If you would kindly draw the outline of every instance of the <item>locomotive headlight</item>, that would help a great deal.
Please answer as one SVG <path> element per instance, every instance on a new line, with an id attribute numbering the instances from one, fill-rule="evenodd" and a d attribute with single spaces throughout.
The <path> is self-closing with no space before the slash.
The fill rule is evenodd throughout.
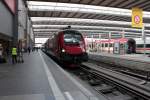
<path id="1" fill-rule="evenodd" d="M 65 52 L 65 49 L 62 49 L 62 52 Z"/>
<path id="2" fill-rule="evenodd" d="M 85 52 L 85 49 L 83 47 L 82 51 Z"/>
<path id="3" fill-rule="evenodd" d="M 83 48 L 85 47 L 81 45 L 80 47 L 82 51 L 82 52 L 86 52 L 85 48 Z"/>

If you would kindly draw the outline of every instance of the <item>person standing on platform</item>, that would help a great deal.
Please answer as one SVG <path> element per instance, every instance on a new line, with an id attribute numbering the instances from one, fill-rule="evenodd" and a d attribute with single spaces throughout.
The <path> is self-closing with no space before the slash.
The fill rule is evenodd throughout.
<path id="1" fill-rule="evenodd" d="M 36 51 L 38 52 L 38 47 L 36 47 Z"/>
<path id="2" fill-rule="evenodd" d="M 28 46 L 28 54 L 30 54 L 31 50 L 30 46 L 29 48 Z"/>
<path id="3" fill-rule="evenodd" d="M 0 63 L 4 62 L 3 61 L 3 48 L 1 43 L 0 45 Z"/>
<path id="4" fill-rule="evenodd" d="M 7 58 L 9 55 L 9 48 L 7 46 L 6 51 Z"/>
<path id="5" fill-rule="evenodd" d="M 32 52 L 34 52 L 34 46 L 32 49 Z"/>
<path id="6" fill-rule="evenodd" d="M 17 63 L 17 48 L 14 46 L 12 49 L 12 62 L 13 64 Z"/>

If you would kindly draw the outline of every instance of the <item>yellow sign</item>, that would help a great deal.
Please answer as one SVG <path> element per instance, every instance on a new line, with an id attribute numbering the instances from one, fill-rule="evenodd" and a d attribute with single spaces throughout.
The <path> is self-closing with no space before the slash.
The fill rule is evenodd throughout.
<path id="1" fill-rule="evenodd" d="M 132 8 L 132 27 L 142 28 L 143 26 L 143 14 L 142 9 L 138 8 Z"/>

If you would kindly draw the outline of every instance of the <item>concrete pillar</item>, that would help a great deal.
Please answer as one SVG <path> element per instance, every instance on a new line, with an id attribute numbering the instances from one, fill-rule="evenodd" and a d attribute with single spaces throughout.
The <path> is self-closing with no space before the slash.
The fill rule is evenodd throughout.
<path id="1" fill-rule="evenodd" d="M 110 44 L 111 36 L 111 32 L 109 32 L 109 37 L 108 48 L 108 53 L 110 53 Z"/>
<path id="2" fill-rule="evenodd" d="M 16 4 L 15 9 L 16 10 L 14 16 L 13 20 L 14 18 L 13 27 L 13 45 L 17 46 L 18 38 L 18 0 L 16 0 L 15 4 L 16 2 L 15 6 Z"/>

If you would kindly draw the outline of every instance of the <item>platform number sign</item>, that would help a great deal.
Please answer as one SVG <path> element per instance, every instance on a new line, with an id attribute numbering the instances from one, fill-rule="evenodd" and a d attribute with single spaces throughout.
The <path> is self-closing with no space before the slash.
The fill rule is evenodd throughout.
<path id="1" fill-rule="evenodd" d="M 132 27 L 141 28 L 143 27 L 143 13 L 142 9 L 138 8 L 132 8 Z"/>

